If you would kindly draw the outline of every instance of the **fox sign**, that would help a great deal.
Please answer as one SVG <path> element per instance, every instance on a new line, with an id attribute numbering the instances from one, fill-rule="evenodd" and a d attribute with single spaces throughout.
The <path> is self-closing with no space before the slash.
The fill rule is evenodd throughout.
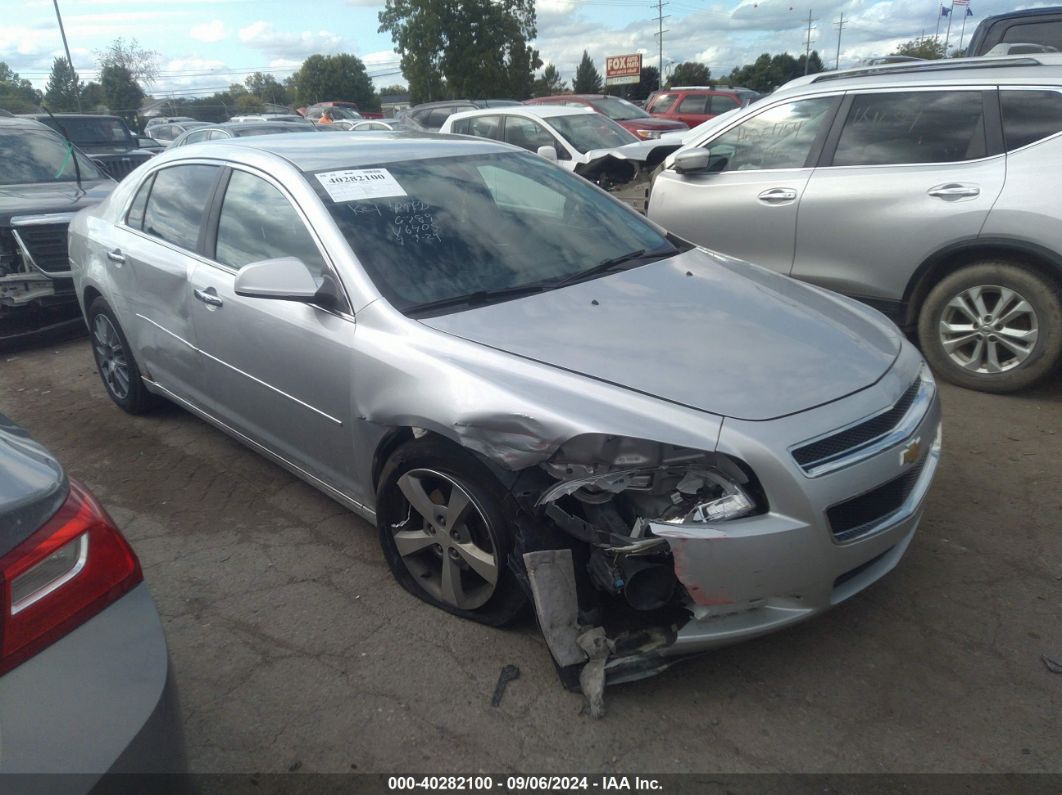
<path id="1" fill-rule="evenodd" d="M 605 85 L 635 84 L 639 82 L 642 64 L 642 54 L 631 54 L 630 55 L 612 56 L 606 58 L 606 74 Z"/>

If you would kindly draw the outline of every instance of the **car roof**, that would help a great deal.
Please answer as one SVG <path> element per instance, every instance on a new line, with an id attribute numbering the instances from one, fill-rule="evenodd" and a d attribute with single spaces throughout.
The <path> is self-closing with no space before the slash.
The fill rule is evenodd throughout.
<path id="1" fill-rule="evenodd" d="M 500 113 L 529 117 L 544 118 L 550 118 L 564 116 L 579 116 L 596 113 L 592 108 L 585 106 L 573 107 L 555 104 L 536 104 L 532 105 L 519 105 L 477 109 L 453 114 L 447 121 L 489 115 L 496 115 Z"/>
<path id="2" fill-rule="evenodd" d="M 237 160 L 253 160 L 256 153 L 266 153 L 283 158 L 301 171 L 311 172 L 329 169 L 365 167 L 385 163 L 466 155 L 491 154 L 515 151 L 513 147 L 485 139 L 434 133 L 381 131 L 369 132 L 337 131 L 324 135 L 289 134 L 254 136 L 195 144 L 180 148 L 171 156 L 173 149 L 156 157 L 158 162 L 199 155 L 229 156 Z"/>
<path id="3" fill-rule="evenodd" d="M 912 62 L 860 67 L 799 77 L 781 86 L 771 97 L 794 92 L 806 93 L 809 88 L 831 90 L 865 87 L 901 86 L 915 84 L 951 85 L 997 83 L 1023 84 L 1028 83 L 1062 84 L 1062 52 L 1007 57 L 980 57 Z"/>
<path id="4" fill-rule="evenodd" d="M 35 119 L 24 116 L 0 116 L 0 129 L 46 130 L 54 135 L 56 131 L 52 128 L 40 122 Z"/>

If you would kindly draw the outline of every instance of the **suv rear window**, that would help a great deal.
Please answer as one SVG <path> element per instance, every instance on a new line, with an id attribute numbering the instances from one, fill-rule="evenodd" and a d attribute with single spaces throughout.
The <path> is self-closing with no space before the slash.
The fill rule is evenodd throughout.
<path id="1" fill-rule="evenodd" d="M 865 94 L 855 96 L 839 140 L 833 160 L 833 166 L 880 165 L 955 162 L 984 157 L 987 150 L 983 117 L 982 96 L 980 91 L 921 91 Z"/>
<path id="2" fill-rule="evenodd" d="M 648 110 L 654 113 L 665 113 L 669 111 L 675 103 L 679 96 L 677 93 L 661 94 L 654 99 Z"/>
<path id="3" fill-rule="evenodd" d="M 1055 134 L 1062 131 L 1062 93 L 1053 90 L 1029 91 L 1004 90 L 1000 92 L 1004 134 L 1007 150 L 1011 151 Z"/>

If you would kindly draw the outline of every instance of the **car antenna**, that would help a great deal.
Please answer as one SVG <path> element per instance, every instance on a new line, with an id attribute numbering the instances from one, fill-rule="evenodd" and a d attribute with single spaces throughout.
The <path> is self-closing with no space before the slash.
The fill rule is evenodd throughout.
<path id="1" fill-rule="evenodd" d="M 64 126 L 59 122 L 51 111 L 42 103 L 41 108 L 47 113 L 67 142 L 70 148 L 69 152 L 73 161 L 78 189 L 83 191 L 81 173 L 75 146 L 69 136 Z"/>

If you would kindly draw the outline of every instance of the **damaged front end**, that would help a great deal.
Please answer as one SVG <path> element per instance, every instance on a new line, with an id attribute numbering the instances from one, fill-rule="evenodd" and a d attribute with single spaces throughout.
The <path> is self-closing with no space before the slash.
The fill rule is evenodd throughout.
<path id="1" fill-rule="evenodd" d="M 576 164 L 574 169 L 576 173 L 614 195 L 642 214 L 646 214 L 652 182 L 667 156 L 678 149 L 680 145 L 649 142 L 640 142 L 613 149 L 595 150 L 586 153 L 584 162 Z"/>
<path id="2" fill-rule="evenodd" d="M 67 229 L 73 213 L 52 213 L 41 215 L 11 217 L 9 228 L 0 228 L 0 345 L 77 327 L 82 322 L 71 276 L 67 248 Z"/>
<path id="3" fill-rule="evenodd" d="M 679 629 L 690 620 L 701 601 L 688 588 L 696 581 L 684 582 L 673 545 L 689 531 L 703 534 L 719 523 L 767 511 L 764 493 L 747 467 L 725 455 L 630 438 L 586 434 L 568 441 L 538 467 L 536 488 L 526 480 L 517 494 L 523 502 L 524 521 L 518 536 L 518 550 L 542 629 L 565 684 L 573 688 L 577 682 L 590 701 L 591 711 L 598 715 L 602 707 L 601 693 L 605 684 L 636 680 L 660 672 L 675 660 L 664 651 L 675 642 Z"/>

